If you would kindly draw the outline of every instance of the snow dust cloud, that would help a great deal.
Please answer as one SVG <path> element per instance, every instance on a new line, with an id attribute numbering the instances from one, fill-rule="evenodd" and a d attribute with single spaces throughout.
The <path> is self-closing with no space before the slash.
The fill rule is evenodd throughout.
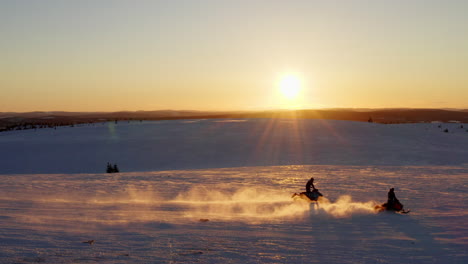
<path id="1" fill-rule="evenodd" d="M 15 213 L 14 217 L 20 222 L 42 226 L 46 225 L 50 228 L 89 228 L 102 226 L 125 225 L 132 223 L 142 223 L 161 222 L 173 224 L 204 219 L 211 221 L 258 223 L 285 221 L 294 221 L 302 219 L 322 217 L 348 217 L 355 214 L 370 214 L 374 213 L 375 202 L 353 202 L 350 196 L 341 196 L 335 201 L 331 201 L 325 198 L 321 199 L 318 205 L 301 200 L 293 200 L 290 193 L 284 190 L 264 189 L 253 187 L 241 187 L 237 189 L 229 188 L 225 185 L 204 186 L 200 185 L 192 187 L 187 191 L 183 191 L 169 195 L 152 186 L 136 185 L 129 184 L 114 192 L 97 192 L 91 195 L 79 190 L 53 194 L 35 194 L 29 193 L 28 197 L 19 197 L 16 201 L 23 210 Z"/>
<path id="2" fill-rule="evenodd" d="M 123 184 L 115 179 L 102 177 L 89 182 L 82 180 L 75 182 L 71 181 L 59 186 L 53 181 L 25 181 L 12 187 L 6 191 L 3 200 L 15 206 L 18 210 L 7 212 L 8 216 L 20 223 L 24 223 L 42 229 L 82 229 L 99 228 L 103 226 L 125 225 L 139 223 L 165 223 L 174 224 L 204 220 L 223 222 L 265 223 L 269 222 L 298 221 L 302 219 L 322 217 L 348 217 L 355 214 L 373 214 L 375 202 L 355 202 L 348 196 L 341 196 L 336 199 L 321 199 L 318 205 L 301 200 L 292 199 L 292 193 L 288 187 L 282 189 L 277 187 L 261 188 L 248 184 L 235 185 L 218 182 L 211 184 L 196 184 L 186 187 L 165 178 L 157 184 L 149 181 L 132 182 L 131 180 Z"/>
<path id="3" fill-rule="evenodd" d="M 234 190 L 215 190 L 200 186 L 191 188 L 187 193 L 180 193 L 173 202 L 187 205 L 189 206 L 185 214 L 187 217 L 200 218 L 210 218 L 227 221 L 231 220 L 238 221 L 265 221 L 272 220 L 276 218 L 284 218 L 298 216 L 309 210 L 309 204 L 300 202 L 296 203 L 292 201 L 291 194 L 275 190 L 268 190 L 250 187 L 245 187 Z"/>
<path id="4" fill-rule="evenodd" d="M 189 205 L 185 212 L 186 217 L 205 219 L 211 218 L 226 221 L 240 221 L 255 222 L 272 221 L 282 219 L 307 217 L 308 216 L 348 217 L 354 214 L 373 214 L 376 203 L 372 201 L 364 202 L 360 202 L 352 201 L 352 197 L 348 195 L 340 196 L 334 203 L 326 198 L 321 198 L 318 204 L 314 203 L 309 203 L 303 200 L 293 200 L 290 193 L 279 190 L 267 189 L 269 190 L 251 187 L 245 187 L 234 190 L 224 190 L 208 188 L 203 186 L 197 186 L 190 189 L 188 192 L 181 193 L 171 202 Z"/>
<path id="5" fill-rule="evenodd" d="M 348 195 L 343 195 L 338 198 L 335 202 L 331 202 L 326 198 L 321 198 L 319 201 L 319 205 L 314 208 L 316 209 L 311 212 L 314 214 L 327 214 L 337 218 L 344 217 L 348 217 L 355 214 L 368 214 L 375 213 L 375 209 L 376 202 L 372 201 L 364 202 L 360 202 L 352 201 L 352 197 Z"/>

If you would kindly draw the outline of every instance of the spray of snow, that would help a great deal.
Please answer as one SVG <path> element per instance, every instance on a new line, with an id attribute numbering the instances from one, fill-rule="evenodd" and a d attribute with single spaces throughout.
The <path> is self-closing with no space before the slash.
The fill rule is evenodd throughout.
<path id="1" fill-rule="evenodd" d="M 15 218 L 20 222 L 39 225 L 43 228 L 46 224 L 53 228 L 59 224 L 75 228 L 84 225 L 88 228 L 92 225 L 125 225 L 131 223 L 153 223 L 157 222 L 176 223 L 206 219 L 213 221 L 259 223 L 308 220 L 308 218 L 347 217 L 358 214 L 370 214 L 374 213 L 375 202 L 354 202 L 350 196 L 342 196 L 335 199 L 321 199 L 318 205 L 301 200 L 292 200 L 290 189 L 260 188 L 250 185 L 241 185 L 237 187 L 221 182 L 205 185 L 195 184 L 188 190 L 177 190 L 177 188 L 160 188 L 160 184 L 149 184 L 145 181 L 120 185 L 111 184 L 108 189 L 93 188 L 93 186 L 102 186 L 109 183 L 107 178 L 101 178 L 96 185 L 91 185 L 86 188 L 69 188 L 59 191 L 46 185 L 35 184 L 35 188 L 27 192 L 16 192 L 5 196 L 4 200 L 8 200 L 23 209 L 15 214 Z M 78 208 L 78 210 L 66 210 L 71 207 Z"/>
<path id="2" fill-rule="evenodd" d="M 374 207 L 376 203 L 372 201 L 366 202 L 353 202 L 351 196 L 340 196 L 335 203 L 323 197 L 318 204 L 312 203 L 312 204 L 302 200 L 295 200 L 291 199 L 291 194 L 280 190 L 268 190 L 250 187 L 241 188 L 233 191 L 208 188 L 203 186 L 195 186 L 187 192 L 181 193 L 171 202 L 187 205 L 188 207 L 185 213 L 185 217 L 205 219 L 209 218 L 226 221 L 236 221 L 259 222 L 281 220 L 286 220 L 290 218 L 296 219 L 307 216 L 340 217 L 348 217 L 355 214 L 371 214 L 375 213 Z"/>
<path id="3" fill-rule="evenodd" d="M 314 207 L 314 211 L 311 213 L 318 214 L 327 214 L 337 218 L 344 217 L 348 217 L 352 215 L 361 214 L 371 214 L 376 212 L 374 208 L 375 208 L 376 203 L 373 201 L 364 202 L 360 202 L 352 201 L 352 197 L 348 195 L 343 195 L 338 198 L 335 202 L 331 202 L 325 198 L 321 198 L 318 206 Z"/>
<path id="4" fill-rule="evenodd" d="M 269 219 L 273 220 L 301 215 L 309 209 L 308 204 L 304 203 L 294 203 L 291 201 L 290 194 L 276 190 L 267 190 L 250 187 L 245 187 L 235 190 L 221 189 L 217 188 L 213 189 L 202 186 L 195 186 L 187 192 L 180 193 L 172 202 L 188 206 L 184 216 L 191 218 L 206 218 L 227 221 L 235 221 L 262 222 Z"/>

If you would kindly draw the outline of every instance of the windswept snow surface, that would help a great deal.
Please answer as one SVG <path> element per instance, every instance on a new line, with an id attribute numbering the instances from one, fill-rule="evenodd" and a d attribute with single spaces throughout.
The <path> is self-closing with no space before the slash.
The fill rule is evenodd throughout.
<path id="1" fill-rule="evenodd" d="M 0 133 L 0 174 L 35 173 L 98 173 L 105 172 L 107 162 L 116 163 L 123 172 L 256 166 L 299 165 L 439 165 L 468 165 L 468 124 L 461 128 L 461 124 L 409 124 L 389 125 L 342 121 L 291 119 L 242 119 L 238 120 L 212 119 L 210 120 L 188 120 L 168 121 L 104 123 L 77 127 L 61 127 L 55 129 L 44 129 L 6 132 Z M 444 133 L 443 129 L 448 129 L 449 133 Z"/>
<path id="2" fill-rule="evenodd" d="M 81 127 L 0 133 L 0 263 L 322 263 L 468 263 L 468 219 L 467 215 L 468 155 L 467 133 L 456 124 L 430 124 L 384 125 L 351 122 L 308 120 L 215 120 L 112 123 Z M 316 185 L 327 199 L 318 206 L 290 199 L 293 193 L 303 191 L 305 182 L 314 176 Z M 385 201 L 389 187 L 395 187 L 396 196 L 412 212 L 407 215 L 374 212 L 372 207 Z M 96 173 L 103 171 L 108 161 L 117 164 L 125 172 L 114 174 Z M 289 164 L 310 164 L 279 166 Z"/>

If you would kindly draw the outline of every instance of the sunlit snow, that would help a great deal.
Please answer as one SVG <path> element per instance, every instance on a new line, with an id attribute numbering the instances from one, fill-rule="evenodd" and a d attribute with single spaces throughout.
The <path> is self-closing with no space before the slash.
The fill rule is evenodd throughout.
<path id="1" fill-rule="evenodd" d="M 89 126 L 0 133 L 0 246 L 0 263 L 310 263 L 468 263 L 467 189 L 468 181 L 468 133 L 455 124 L 418 124 L 384 125 L 341 121 L 248 119 L 244 120 L 208 120 L 104 123 Z M 387 191 L 394 186 L 396 195 L 411 213 L 407 215 L 374 212 L 373 206 L 386 201 Z M 316 186 L 327 198 L 318 205 L 290 199 L 293 193 L 303 191 L 309 177 L 314 177 Z M 110 174 L 104 173 L 107 162 L 117 163 L 122 172 Z"/>

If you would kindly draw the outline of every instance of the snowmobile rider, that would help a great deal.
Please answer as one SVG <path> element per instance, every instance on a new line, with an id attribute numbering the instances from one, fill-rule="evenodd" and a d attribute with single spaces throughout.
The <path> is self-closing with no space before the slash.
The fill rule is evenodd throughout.
<path id="1" fill-rule="evenodd" d="M 314 200 L 317 200 L 319 196 L 324 196 L 318 191 L 320 190 L 316 189 L 313 183 L 314 182 L 314 178 L 312 177 L 306 184 L 306 195 L 310 196 L 308 197 Z M 312 186 L 312 190 L 311 192 L 311 188 Z"/>
<path id="2" fill-rule="evenodd" d="M 292 198 L 298 197 L 309 200 L 310 201 L 318 201 L 319 197 L 322 196 L 323 196 L 315 187 L 313 183 L 314 179 L 315 178 L 310 178 L 310 179 L 306 184 L 306 192 L 296 193 L 295 192 L 292 196 Z M 312 191 L 311 189 L 312 186 Z"/>
<path id="3" fill-rule="evenodd" d="M 311 192 L 311 185 L 313 189 L 313 190 L 317 190 L 316 189 L 313 183 L 314 182 L 314 178 L 312 177 L 306 184 L 306 192 Z"/>
<path id="4" fill-rule="evenodd" d="M 387 204 L 389 207 L 393 207 L 394 204 L 396 200 L 397 200 L 394 192 L 394 188 L 391 188 L 388 193 L 388 197 Z"/>
<path id="5" fill-rule="evenodd" d="M 388 199 L 386 205 L 387 209 L 399 211 L 403 209 L 403 206 L 396 197 L 394 192 L 394 188 L 391 188 L 388 193 Z"/>

